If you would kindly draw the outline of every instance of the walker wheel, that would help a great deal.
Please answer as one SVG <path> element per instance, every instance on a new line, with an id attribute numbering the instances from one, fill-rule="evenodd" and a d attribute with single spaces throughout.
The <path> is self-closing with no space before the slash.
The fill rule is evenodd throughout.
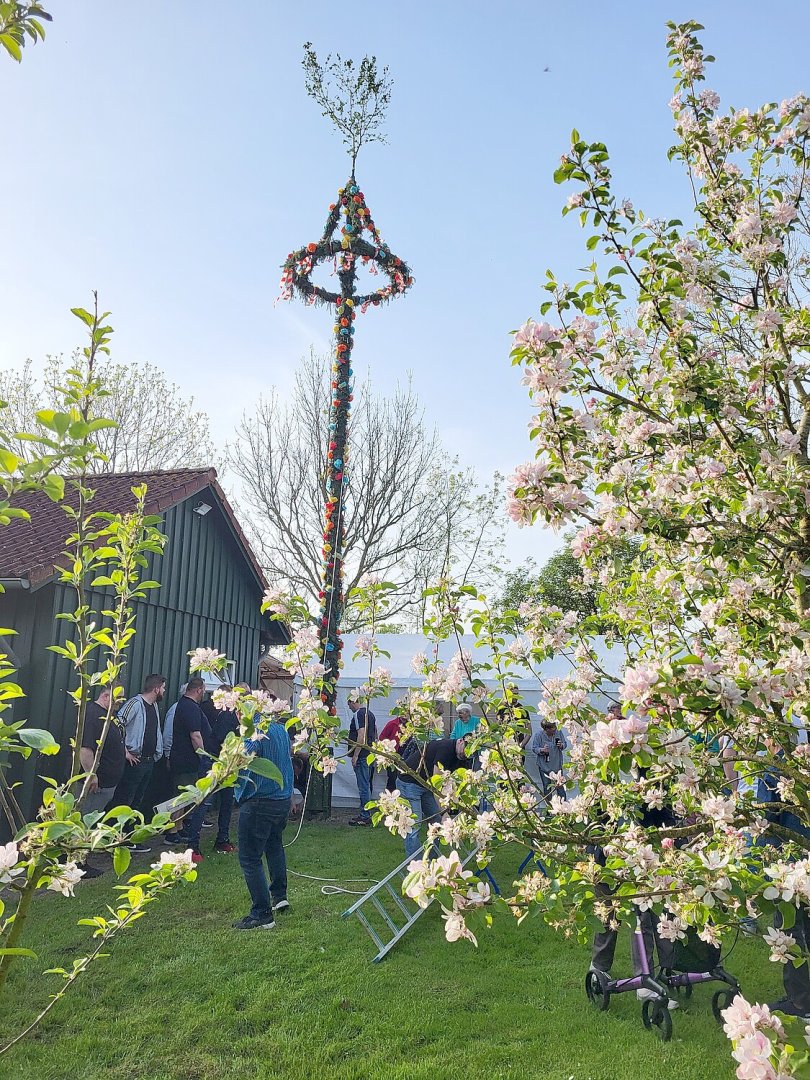
<path id="1" fill-rule="evenodd" d="M 715 992 L 711 1002 L 712 1012 L 717 1023 L 722 1025 L 724 1022 L 722 1011 L 729 1007 L 739 993 L 739 989 L 735 988 L 724 988 Z"/>
<path id="2" fill-rule="evenodd" d="M 601 1011 L 606 1011 L 609 1006 L 610 997 L 609 980 L 605 973 L 595 969 L 590 969 L 587 974 L 585 981 L 585 989 L 588 1000 Z"/>
<path id="3" fill-rule="evenodd" d="M 656 1028 L 661 1041 L 669 1041 L 672 1034 L 672 1019 L 666 1002 L 656 998 L 645 1000 L 642 1006 L 642 1021 L 646 1029 Z"/>

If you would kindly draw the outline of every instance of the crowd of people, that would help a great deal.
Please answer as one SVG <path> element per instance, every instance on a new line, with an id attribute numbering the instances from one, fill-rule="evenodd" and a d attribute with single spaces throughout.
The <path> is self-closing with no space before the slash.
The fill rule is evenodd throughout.
<path id="1" fill-rule="evenodd" d="M 112 687 L 104 687 L 87 708 L 80 753 L 83 767 L 89 774 L 83 812 L 102 811 L 113 806 L 126 805 L 150 818 L 155 807 L 208 773 L 211 759 L 218 755 L 229 732 L 238 732 L 238 718 L 232 710 L 215 708 L 201 677 L 191 677 L 161 723 L 158 706 L 165 696 L 166 678 L 158 674 L 147 675 L 141 692 L 126 700 L 112 717 L 96 763 L 96 755 L 109 712 Z M 291 737 L 284 723 L 273 721 L 263 727 L 263 737 L 245 745 L 249 752 L 272 761 L 282 775 L 281 783 L 251 771 L 242 773 L 234 787 L 222 787 L 214 797 L 218 804 L 214 852 L 231 855 L 237 849 L 230 840 L 234 805 L 238 804 L 238 858 L 251 901 L 250 913 L 233 924 L 238 929 L 261 929 L 274 927 L 276 913 L 288 910 L 286 859 L 282 837 L 292 808 L 294 773 Z M 164 835 L 163 843 L 190 849 L 193 863 L 203 862 L 200 840 L 210 802 L 204 801 L 180 817 L 175 828 Z M 86 864 L 84 877 L 95 877 L 104 871 Z M 132 844 L 129 849 L 137 854 L 151 851 L 148 845 Z"/>
<path id="2" fill-rule="evenodd" d="M 456 718 L 447 737 L 437 736 L 421 743 L 412 737 L 402 740 L 406 717 L 396 712 L 381 730 L 379 738 L 392 740 L 406 768 L 402 772 L 388 768 L 386 786 L 389 791 L 398 790 L 412 810 L 416 824 L 404 840 L 406 857 L 416 857 L 422 847 L 421 827 L 440 820 L 443 813 L 430 779 L 438 768 L 449 771 L 476 766 L 476 756 L 469 746 L 482 721 L 470 704 L 463 702 L 456 707 Z M 566 800 L 565 757 L 570 747 L 567 734 L 550 717 L 542 717 L 540 729 L 533 735 L 527 712 L 520 703 L 513 688 L 508 688 L 497 718 L 502 721 L 508 717 L 524 751 L 534 756 L 539 778 L 540 806 L 549 806 L 552 795 Z M 356 698 L 349 701 L 351 716 L 349 747 L 356 775 L 361 811 L 350 823 L 357 826 L 369 825 L 370 813 L 363 808 L 373 797 L 373 772 L 367 764 L 368 750 L 377 737 L 377 722 L 374 713 Z M 735 790 L 743 797 L 750 796 L 760 803 L 778 802 L 778 777 L 765 774 L 754 777 L 735 767 L 734 745 L 728 740 L 712 748 L 723 763 L 723 774 L 730 790 Z M 638 912 L 647 973 L 653 971 L 656 953 L 659 969 L 670 970 L 675 966 L 675 943 L 658 934 L 658 920 L 652 909 Z M 785 996 L 771 1007 L 789 1014 L 810 1018 L 810 974 L 807 963 L 798 967 L 786 963 L 783 973 Z M 618 927 L 609 924 L 593 936 L 592 968 L 609 980 L 618 938 Z M 678 823 L 672 810 L 667 807 L 646 809 L 641 825 L 650 828 L 670 827 Z M 810 919 L 802 908 L 791 932 L 802 949 L 810 940 Z M 773 820 L 787 829 L 808 835 L 796 816 L 781 810 Z M 640 953 L 637 949 L 632 954 L 634 976 L 645 972 Z M 794 720 L 797 742 L 807 742 L 807 726 Z M 620 704 L 612 703 L 607 710 L 607 720 L 623 715 Z M 655 998 L 655 991 L 643 987 L 637 990 L 639 1000 Z M 746 919 L 742 929 L 756 932 L 755 920 Z M 670 996 L 669 1009 L 676 1009 L 679 1002 Z M 600 850 L 593 851 L 598 861 L 603 857 Z M 441 853 L 433 849 L 431 858 Z M 774 925 L 782 925 L 778 916 Z"/>
<path id="3" fill-rule="evenodd" d="M 374 769 L 368 763 L 369 750 L 376 740 L 392 742 L 405 767 L 401 773 L 392 767 L 387 768 L 386 787 L 388 791 L 398 790 L 411 807 L 416 823 L 414 830 L 405 839 L 405 855 L 415 854 L 421 846 L 420 828 L 441 818 L 441 809 L 428 781 L 438 767 L 450 771 L 475 765 L 475 755 L 468 754 L 467 743 L 478 731 L 482 720 L 467 701 L 456 705 L 456 716 L 445 738 L 438 734 L 421 743 L 412 737 L 402 740 L 407 718 L 404 710 L 396 709 L 378 735 L 377 717 L 357 696 L 350 695 L 348 701 L 349 717 L 349 752 L 355 775 L 360 803 L 359 813 L 349 821 L 352 826 L 365 827 L 371 825 L 371 812 L 365 808 L 374 796 Z M 518 699 L 516 687 L 508 686 L 497 715 L 500 723 L 508 718 L 512 730 L 516 731 L 525 753 L 533 755 L 539 776 L 542 800 L 548 805 L 550 794 L 566 799 L 564 760 L 569 746 L 566 734 L 552 719 L 542 718 L 540 731 L 533 735 L 528 712 Z M 438 719 L 444 717 L 444 704 L 436 701 L 435 707 Z"/>
<path id="4" fill-rule="evenodd" d="M 115 805 L 127 805 L 149 817 L 157 804 L 203 777 L 230 732 L 238 732 L 238 718 L 232 710 L 215 708 L 200 677 L 191 677 L 161 723 L 158 706 L 165 696 L 166 680 L 162 675 L 148 675 L 140 693 L 128 699 L 113 716 L 96 763 L 96 753 L 110 707 L 111 687 L 105 687 L 87 707 L 81 751 L 82 766 L 89 774 L 83 812 L 100 811 Z M 251 901 L 250 913 L 233 924 L 238 929 L 273 928 L 276 914 L 289 908 L 283 834 L 291 813 L 295 776 L 291 735 L 283 721 L 272 721 L 263 730 L 263 737 L 247 744 L 248 751 L 273 762 L 281 773 L 281 783 L 251 771 L 240 774 L 237 785 L 219 790 L 214 852 L 230 854 L 236 850 L 230 838 L 235 803 L 239 808 L 237 837 L 239 862 Z M 348 752 L 356 778 L 360 808 L 349 824 L 365 828 L 371 824 L 374 772 L 368 761 L 370 747 L 379 740 L 391 740 L 405 767 L 387 769 L 386 789 L 399 791 L 414 813 L 415 825 L 405 839 L 405 856 L 416 856 L 422 845 L 421 826 L 440 820 L 442 812 L 430 779 L 439 767 L 450 772 L 476 764 L 470 745 L 482 721 L 467 702 L 459 704 L 448 736 L 419 741 L 405 734 L 406 716 L 397 709 L 378 734 L 376 714 L 355 695 L 349 695 Z M 570 747 L 566 733 L 545 716 L 538 731 L 533 734 L 527 712 L 510 689 L 499 712 L 500 721 L 508 716 L 525 752 L 535 757 L 542 800 L 547 805 L 553 795 L 566 799 L 565 756 Z M 729 785 L 765 804 L 775 799 L 776 779 L 765 775 L 753 780 L 735 770 L 733 743 L 716 747 Z M 200 840 L 210 803 L 204 801 L 181 817 L 174 830 L 165 834 L 164 843 L 191 849 L 193 862 L 202 862 Z M 798 1015 L 810 1015 L 810 977 L 806 968 L 785 967 L 785 998 L 775 1006 Z M 659 937 L 653 912 L 641 913 L 644 946 L 651 971 L 656 951 L 660 967 L 672 966 L 672 944 Z M 616 947 L 617 930 L 607 926 L 594 937 L 592 967 L 609 975 Z M 798 939 L 810 939 L 807 916 L 802 913 L 792 934 Z M 88 865 L 84 875 L 92 877 L 103 871 Z M 131 845 L 133 852 L 149 852 L 146 845 Z M 790 829 L 802 828 L 796 820 L 783 822 Z M 796 738 L 808 739 L 802 725 Z"/>

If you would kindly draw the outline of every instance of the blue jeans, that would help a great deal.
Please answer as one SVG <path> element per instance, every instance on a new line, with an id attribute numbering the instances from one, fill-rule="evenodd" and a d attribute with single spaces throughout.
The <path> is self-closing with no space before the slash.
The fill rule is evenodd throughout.
<path id="1" fill-rule="evenodd" d="M 371 801 L 372 796 L 371 791 L 370 777 L 371 771 L 369 764 L 366 760 L 367 752 L 362 752 L 356 764 L 353 765 L 360 798 L 360 810 L 359 815 L 362 820 L 371 820 L 371 813 L 365 808 L 367 803 Z"/>
<path id="2" fill-rule="evenodd" d="M 289 797 L 276 799 L 254 796 L 240 805 L 238 828 L 238 853 L 239 861 L 252 902 L 251 917 L 262 918 L 272 914 L 272 901 L 279 902 L 287 897 L 286 858 L 282 838 L 289 814 L 291 801 Z M 269 876 L 269 882 L 264 870 L 262 859 L 266 859 Z"/>
<path id="3" fill-rule="evenodd" d="M 409 804 L 416 818 L 416 826 L 405 839 L 405 850 L 406 856 L 412 856 L 416 854 L 421 846 L 420 837 L 420 827 L 423 822 L 429 823 L 440 818 L 441 812 L 434 793 L 415 782 L 411 781 L 401 780 L 398 786 L 402 796 Z M 435 849 L 430 855 L 435 858 L 438 853 Z"/>
<path id="4" fill-rule="evenodd" d="M 543 799 L 550 804 L 551 795 L 555 794 L 559 796 L 561 800 L 567 801 L 567 794 L 564 786 L 558 786 L 553 783 L 549 774 L 540 770 L 539 773 L 541 783 Z"/>

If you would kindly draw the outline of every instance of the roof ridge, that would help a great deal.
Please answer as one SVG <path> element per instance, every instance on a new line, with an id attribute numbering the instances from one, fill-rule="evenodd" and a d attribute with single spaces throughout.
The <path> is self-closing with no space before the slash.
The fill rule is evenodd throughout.
<path id="1" fill-rule="evenodd" d="M 162 513 L 209 488 L 221 503 L 223 512 L 250 568 L 263 589 L 267 583 L 250 545 L 217 479 L 216 469 L 212 466 L 207 468 L 191 468 L 92 474 L 84 478 L 87 486 L 95 490 L 94 509 L 108 512 L 127 512 L 135 508 L 132 489 L 142 480 L 147 486 L 145 509 L 147 514 Z M 62 508 L 75 502 L 75 490 L 69 490 L 63 503 L 53 503 L 42 492 L 32 491 L 20 493 L 11 503 L 28 512 L 29 519 L 16 519 L 2 529 L 0 549 L 0 577 L 27 577 L 34 588 L 53 576 L 62 556 L 71 525 Z"/>
<path id="2" fill-rule="evenodd" d="M 213 473 L 216 477 L 217 471 L 213 465 L 205 467 L 183 467 L 168 469 L 140 470 L 133 470 L 106 472 L 86 475 L 85 479 L 89 480 L 107 477 L 146 476 L 159 476 L 183 474 L 208 474 Z"/>

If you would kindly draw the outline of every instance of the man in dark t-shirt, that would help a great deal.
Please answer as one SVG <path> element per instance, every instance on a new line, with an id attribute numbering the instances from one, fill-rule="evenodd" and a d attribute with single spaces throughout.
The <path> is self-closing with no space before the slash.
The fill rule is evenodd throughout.
<path id="1" fill-rule="evenodd" d="M 126 762 L 123 728 L 118 723 L 113 712 L 104 738 L 97 768 L 94 768 L 98 746 L 101 740 L 110 707 L 112 688 L 107 686 L 100 691 L 96 700 L 87 704 L 80 751 L 81 768 L 91 774 L 86 793 L 81 809 L 84 814 L 105 809 L 124 773 Z"/>
<path id="2" fill-rule="evenodd" d="M 173 735 L 170 757 L 170 773 L 176 793 L 183 787 L 193 785 L 207 770 L 208 758 L 198 753 L 204 749 L 206 741 L 210 744 L 211 732 L 210 726 L 200 707 L 205 688 L 204 680 L 193 676 L 188 682 L 185 692 L 178 701 L 174 716 Z M 183 819 L 181 830 L 174 839 L 192 847 L 194 863 L 203 859 L 199 851 L 200 834 L 206 806 L 202 803 Z"/>
<path id="3" fill-rule="evenodd" d="M 212 757 L 219 755 L 226 737 L 231 733 L 239 733 L 239 719 L 235 710 L 217 709 L 211 697 L 207 697 L 201 704 L 201 709 L 211 728 L 210 742 L 204 738 L 205 748 Z M 233 853 L 235 848 L 230 839 L 230 827 L 234 801 L 234 788 L 229 786 L 220 788 L 215 797 L 219 803 L 217 826 L 217 833 L 214 850 L 220 853 Z M 241 684 L 241 688 L 247 692 L 250 688 L 246 684 Z"/>

